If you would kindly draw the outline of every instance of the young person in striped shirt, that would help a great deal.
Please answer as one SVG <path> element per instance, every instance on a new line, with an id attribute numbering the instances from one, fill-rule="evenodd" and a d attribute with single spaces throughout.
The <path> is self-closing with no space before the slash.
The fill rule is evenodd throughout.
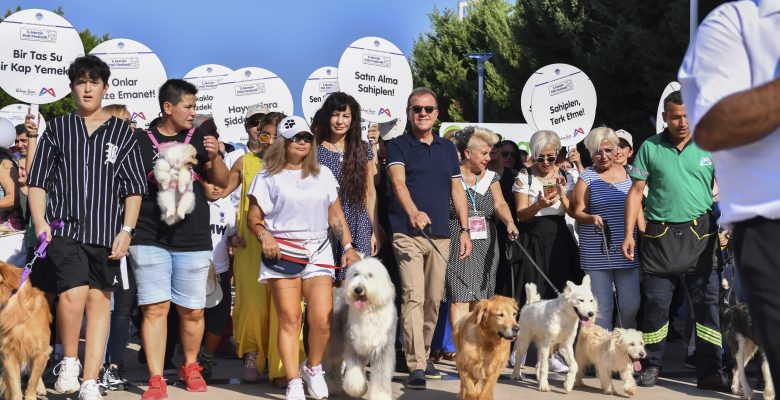
<path id="1" fill-rule="evenodd" d="M 57 309 L 57 323 L 65 356 L 59 365 L 55 389 L 63 394 L 79 391 L 79 400 L 100 400 L 102 396 L 96 382 L 108 336 L 110 313 L 110 293 L 121 284 L 120 259 L 126 255 L 134 230 L 141 202 L 141 195 L 146 192 L 145 174 L 141 165 L 141 154 L 129 123 L 111 115 L 102 109 L 102 99 L 108 89 L 110 68 L 96 56 L 88 55 L 76 59 L 69 67 L 68 74 L 77 112 L 52 119 L 41 137 L 28 175 L 29 195 L 28 199 L 37 237 L 43 234 L 50 243 L 46 251 L 54 269 L 59 297 Z M 83 379 L 81 385 L 78 380 L 80 364 L 78 358 L 79 335 L 85 310 L 87 314 L 87 327 Z M 63 222 L 60 227 L 54 223 L 55 219 Z"/>

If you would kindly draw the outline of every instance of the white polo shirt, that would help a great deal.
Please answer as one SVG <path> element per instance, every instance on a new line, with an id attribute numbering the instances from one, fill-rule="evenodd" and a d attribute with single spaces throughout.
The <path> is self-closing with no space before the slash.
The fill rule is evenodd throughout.
<path id="1" fill-rule="evenodd" d="M 744 0 L 724 4 L 712 11 L 699 27 L 695 42 L 689 48 L 678 73 L 678 77 L 691 128 L 695 135 L 696 126 L 703 116 L 718 102 L 729 95 L 756 87 L 778 78 L 780 69 L 780 0 Z M 780 219 L 780 175 L 776 174 L 777 157 L 780 152 L 780 127 L 759 141 L 737 148 L 713 152 L 720 193 L 721 222 L 732 223 L 760 216 L 770 219 Z"/>

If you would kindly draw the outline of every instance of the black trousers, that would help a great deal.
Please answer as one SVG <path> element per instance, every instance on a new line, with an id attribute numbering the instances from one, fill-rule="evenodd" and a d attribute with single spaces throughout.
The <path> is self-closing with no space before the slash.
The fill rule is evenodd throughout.
<path id="1" fill-rule="evenodd" d="M 735 246 L 736 255 L 735 260 L 740 279 L 746 296 L 753 323 L 764 345 L 765 355 L 770 366 L 772 377 L 775 382 L 780 382 L 780 341 L 772 337 L 780 332 L 780 220 L 771 220 L 763 218 L 756 218 L 735 224 L 732 234 Z"/>

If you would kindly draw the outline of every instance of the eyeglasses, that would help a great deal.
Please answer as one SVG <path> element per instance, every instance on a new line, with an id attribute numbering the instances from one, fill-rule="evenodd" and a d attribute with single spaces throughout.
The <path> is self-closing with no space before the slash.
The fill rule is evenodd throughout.
<path id="1" fill-rule="evenodd" d="M 502 151 L 501 154 L 504 157 L 513 157 L 514 159 L 515 155 L 514 152 L 510 151 Z"/>
<path id="2" fill-rule="evenodd" d="M 614 153 L 615 149 L 611 147 L 606 147 L 598 150 L 594 153 L 594 156 L 601 157 L 605 157 L 612 156 Z"/>
<path id="3" fill-rule="evenodd" d="M 250 128 L 258 126 L 260 124 L 260 120 L 258 119 L 249 119 L 245 120 L 245 125 Z"/>
<path id="4" fill-rule="evenodd" d="M 270 133 L 266 131 L 260 131 L 258 137 L 260 142 L 265 144 L 266 143 L 270 143 L 273 137 L 274 136 Z"/>
<path id="5" fill-rule="evenodd" d="M 310 133 L 301 133 L 297 134 L 291 138 L 287 139 L 287 141 L 296 143 L 302 141 L 306 143 L 312 143 L 314 140 L 314 135 Z"/>
<path id="6" fill-rule="evenodd" d="M 411 110 L 416 114 L 418 114 L 422 112 L 422 110 L 425 110 L 427 114 L 431 114 L 434 111 L 438 109 L 438 107 L 434 106 L 422 106 L 416 105 L 411 107 Z"/>
<path id="7" fill-rule="evenodd" d="M 541 156 L 536 158 L 536 162 L 541 163 L 545 162 L 545 160 L 549 163 L 553 163 L 556 161 L 557 157 L 553 155 L 549 155 L 545 156 Z"/>

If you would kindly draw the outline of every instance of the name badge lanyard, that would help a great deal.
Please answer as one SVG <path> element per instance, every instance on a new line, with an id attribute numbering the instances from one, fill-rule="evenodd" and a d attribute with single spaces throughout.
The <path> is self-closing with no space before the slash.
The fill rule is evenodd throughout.
<path id="1" fill-rule="evenodd" d="M 488 239 L 486 220 L 485 216 L 476 208 L 476 190 L 480 174 L 477 174 L 473 188 L 469 187 L 462 175 L 461 179 L 467 187 L 466 191 L 470 203 L 471 203 L 474 215 L 469 217 L 470 238 L 473 240 L 484 239 Z"/>

